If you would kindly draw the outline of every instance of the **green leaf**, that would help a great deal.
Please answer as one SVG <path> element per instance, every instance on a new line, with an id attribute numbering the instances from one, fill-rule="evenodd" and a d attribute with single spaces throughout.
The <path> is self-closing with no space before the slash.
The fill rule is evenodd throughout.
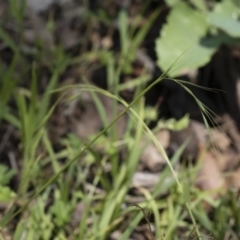
<path id="1" fill-rule="evenodd" d="M 213 11 L 208 14 L 208 19 L 211 24 L 220 29 L 228 34 L 233 37 L 240 37 L 240 20 L 239 22 L 240 9 L 236 7 L 237 6 L 233 4 L 233 2 L 229 0 L 226 0 L 222 2 L 217 4 L 216 5 Z"/>
<path id="2" fill-rule="evenodd" d="M 185 3 L 180 3 L 175 5 L 168 17 L 167 22 L 164 26 L 161 32 L 161 36 L 156 40 L 156 50 L 158 58 L 157 64 L 163 71 L 167 71 L 174 61 L 178 58 L 178 60 L 174 65 L 169 74 L 172 77 L 183 74 L 187 70 L 193 70 L 199 67 L 205 65 L 209 61 L 219 45 L 219 41 L 215 42 L 216 39 L 204 39 L 204 37 L 208 31 L 209 25 L 203 14 L 191 8 Z"/>
<path id="3" fill-rule="evenodd" d="M 167 121 L 159 120 L 158 123 L 158 129 L 167 129 L 177 131 L 179 131 L 186 128 L 189 124 L 189 116 L 187 113 L 185 116 L 178 120 L 176 120 L 172 118 L 173 119 L 168 119 Z"/>
<path id="4" fill-rule="evenodd" d="M 0 202 L 4 202 L 7 203 L 12 200 L 12 199 L 16 197 L 16 195 L 9 187 L 1 186 L 0 184 Z"/>
<path id="5" fill-rule="evenodd" d="M 9 170 L 7 166 L 0 164 L 0 184 L 3 185 L 8 184 L 11 179 L 16 173 L 16 171 L 14 170 Z"/>
<path id="6" fill-rule="evenodd" d="M 203 11 L 205 13 L 208 11 L 206 2 L 204 1 L 206 0 L 190 0 L 190 1 L 193 5 L 194 6 L 201 11 Z"/>
<path id="7" fill-rule="evenodd" d="M 57 226 L 62 227 L 70 220 L 71 216 L 71 208 L 70 204 L 66 203 L 59 199 L 60 200 L 57 200 L 51 208 L 51 213 L 54 214 L 54 222 L 55 222 Z"/>

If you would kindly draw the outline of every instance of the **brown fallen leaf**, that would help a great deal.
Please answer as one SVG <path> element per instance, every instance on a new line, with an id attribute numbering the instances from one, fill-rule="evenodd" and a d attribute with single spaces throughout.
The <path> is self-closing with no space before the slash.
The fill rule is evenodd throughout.
<path id="1" fill-rule="evenodd" d="M 229 188 L 235 188 L 240 189 L 240 168 L 238 168 L 238 169 L 234 171 L 230 174 L 229 173 L 226 179 L 227 179 L 227 184 Z"/>
<path id="2" fill-rule="evenodd" d="M 202 160 L 202 165 L 201 169 L 198 174 L 196 180 L 196 184 L 200 189 L 209 191 L 213 191 L 213 195 L 216 196 L 216 193 L 224 189 L 226 184 L 224 179 L 222 176 L 221 170 L 216 160 L 213 155 L 209 152 L 205 152 L 207 153 L 203 153 Z"/>
<path id="3" fill-rule="evenodd" d="M 144 149 L 142 154 L 141 157 L 141 162 L 149 169 L 153 172 L 159 171 L 166 165 L 166 161 L 165 160 L 155 145 L 151 142 L 150 142 L 148 146 Z M 161 130 L 155 135 L 157 139 L 164 149 L 167 149 L 168 145 L 169 147 L 170 138 L 170 134 L 168 130 Z M 147 140 L 145 139 L 143 139 L 142 143 L 143 147 L 145 145 Z"/>
<path id="4" fill-rule="evenodd" d="M 85 101 L 82 101 L 82 102 L 84 109 L 81 114 L 77 119 L 75 119 L 74 123 L 72 126 L 72 131 L 76 133 L 80 138 L 85 138 L 92 134 L 99 132 L 104 126 L 97 108 L 90 94 L 89 93 L 85 93 Z M 108 122 L 109 124 L 115 117 L 113 114 L 113 100 L 103 95 L 97 94 L 99 100 L 102 104 L 105 110 Z M 128 117 L 126 114 L 123 116 L 116 122 L 117 132 L 118 139 L 120 139 L 123 135 L 127 125 L 127 121 Z M 119 105 L 118 104 L 117 113 L 117 114 L 121 114 L 120 113 L 124 108 L 123 106 Z"/>
<path id="5" fill-rule="evenodd" d="M 218 150 L 222 152 L 226 151 L 229 147 L 231 143 L 231 141 L 227 135 L 222 131 L 219 129 L 211 129 L 212 139 L 211 139 L 216 147 L 217 147 Z"/>
<path id="6" fill-rule="evenodd" d="M 184 144 L 184 142 L 188 140 L 188 143 L 182 154 L 184 159 L 194 159 L 198 156 L 200 145 L 201 147 L 204 143 L 205 139 L 205 131 L 199 131 L 199 127 L 200 129 L 204 128 L 199 124 L 193 121 L 191 121 L 187 128 L 184 129 L 180 131 L 172 131 L 171 134 L 171 143 L 170 145 L 171 149 L 175 152 L 178 148 Z"/>
<path id="7" fill-rule="evenodd" d="M 159 180 L 159 174 L 150 173 L 146 172 L 135 172 L 132 179 L 132 186 L 140 186 L 146 188 L 150 188 L 155 186 L 155 185 Z"/>

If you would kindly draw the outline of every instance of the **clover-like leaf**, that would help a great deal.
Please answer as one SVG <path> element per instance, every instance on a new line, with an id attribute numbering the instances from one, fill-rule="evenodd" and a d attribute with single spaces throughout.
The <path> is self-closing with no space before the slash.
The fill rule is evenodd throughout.
<path id="1" fill-rule="evenodd" d="M 213 11 L 208 14 L 208 19 L 211 24 L 233 37 L 240 37 L 240 23 L 239 19 L 240 11 L 236 6 L 231 0 L 226 0 L 220 3 L 217 3 Z"/>
<path id="2" fill-rule="evenodd" d="M 161 32 L 161 36 L 156 40 L 156 50 L 158 58 L 157 64 L 162 70 L 167 71 L 172 64 L 177 60 L 177 61 L 172 68 L 168 74 L 168 75 L 172 77 L 177 76 L 182 74 L 188 70 L 193 70 L 208 63 L 216 50 L 220 43 L 219 38 L 204 38 L 209 28 L 209 24 L 203 14 L 192 8 L 185 3 L 182 2 L 174 6 L 167 19 L 167 23 L 163 27 Z"/>

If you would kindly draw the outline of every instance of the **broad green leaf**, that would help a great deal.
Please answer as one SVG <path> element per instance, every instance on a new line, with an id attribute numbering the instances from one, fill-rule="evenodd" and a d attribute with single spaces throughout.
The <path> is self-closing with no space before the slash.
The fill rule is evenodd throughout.
<path id="1" fill-rule="evenodd" d="M 217 4 L 216 5 L 213 11 L 208 14 L 208 19 L 211 24 L 220 29 L 228 34 L 233 37 L 240 37 L 240 20 L 239 22 L 240 9 L 236 7 L 231 0 L 226 0 L 222 2 Z"/>
<path id="2" fill-rule="evenodd" d="M 164 26 L 161 32 L 161 36 L 156 40 L 156 50 L 158 58 L 157 64 L 163 71 L 167 71 L 174 61 L 178 60 L 170 71 L 168 75 L 172 77 L 183 74 L 187 70 L 192 70 L 204 65 L 211 59 L 211 57 L 216 50 L 219 43 L 219 39 L 204 39 L 204 37 L 208 31 L 209 25 L 203 14 L 202 14 L 188 6 L 188 5 L 184 3 L 180 3 L 175 5 L 168 17 L 167 22 Z"/>
<path id="3" fill-rule="evenodd" d="M 0 185 L 0 202 L 8 203 L 10 201 L 16 197 L 16 194 L 8 187 Z"/>
<path id="4" fill-rule="evenodd" d="M 205 12 L 206 13 L 208 11 L 206 2 L 204 1 L 206 0 L 190 0 L 190 1 L 193 5 L 194 6 L 201 11 Z"/>

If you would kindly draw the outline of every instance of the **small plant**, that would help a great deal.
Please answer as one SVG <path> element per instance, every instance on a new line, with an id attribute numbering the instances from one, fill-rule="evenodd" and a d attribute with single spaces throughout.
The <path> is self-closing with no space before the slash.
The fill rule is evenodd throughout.
<path id="1" fill-rule="evenodd" d="M 16 173 L 14 170 L 9 170 L 5 165 L 1 165 L 0 163 L 0 202 L 2 203 L 6 203 L 10 202 L 15 199 L 16 199 L 17 195 L 8 185 L 10 181 L 12 178 Z"/>
<path id="2" fill-rule="evenodd" d="M 138 50 L 152 24 L 163 9 L 153 11 L 144 25 L 139 25 L 144 18 L 141 12 L 130 21 L 126 10 L 122 9 L 118 14 L 120 49 L 117 53 L 105 46 L 97 45 L 92 48 L 86 43 L 81 46 L 81 56 L 75 56 L 72 52 L 79 54 L 79 48 L 66 51 L 60 46 L 54 46 L 47 58 L 40 44 L 36 43 L 37 54 L 33 53 L 25 56 L 22 44 L 17 45 L 15 41 L 4 27 L 0 27 L 0 38 L 12 57 L 8 64 L 1 58 L 5 65 L 0 65 L 0 124 L 12 125 L 16 132 L 17 144 L 14 145 L 19 167 L 19 188 L 15 193 L 8 185 L 15 172 L 0 164 L 0 203 L 4 203 L 0 221 L 1 230 L 10 229 L 13 240 L 63 239 L 104 240 L 113 238 L 113 233 L 117 233 L 117 239 L 124 240 L 131 238 L 142 221 L 147 223 L 151 239 L 156 240 L 180 239 L 186 240 L 212 239 L 203 233 L 211 233 L 216 240 L 229 236 L 235 240 L 239 239 L 240 220 L 239 203 L 233 191 L 214 202 L 207 192 L 202 192 L 193 185 L 199 166 L 181 167 L 179 160 L 187 144 L 186 140 L 170 158 L 155 136 L 156 132 L 161 129 L 180 130 L 189 125 L 189 115 L 179 119 L 158 120 L 158 109 L 145 106 L 145 94 L 164 79 L 177 83 L 192 96 L 198 105 L 207 129 L 210 133 L 208 121 L 212 121 L 213 113 L 196 97 L 188 86 L 197 87 L 195 84 L 170 78 L 181 74 L 186 70 L 193 70 L 209 62 L 212 55 L 222 43 L 231 44 L 239 37 L 238 5 L 233 1 L 212 2 L 212 11 L 206 7 L 206 1 L 196 1 L 190 0 L 191 4 L 181 1 L 165 0 L 171 9 L 156 45 L 158 59 L 157 63 L 165 72 L 153 81 L 150 73 L 143 69 L 139 75 L 121 83 L 121 76 L 135 72 L 133 64 Z M 132 180 L 139 166 L 139 160 L 144 149 L 142 139 L 148 143 L 152 142 L 168 164 L 161 171 L 155 184 L 151 189 L 133 184 Z M 74 121 L 70 121 L 74 111 L 66 117 L 61 107 L 82 103 L 84 109 L 84 96 L 86 92 L 92 101 L 101 122 L 101 127 L 95 132 L 85 138 L 79 138 L 74 130 L 69 130 Z M 24 42 L 24 14 L 26 1 L 11 0 L 9 10 L 20 28 L 20 43 Z M 95 22 L 103 24 L 111 32 L 114 21 L 106 17 L 103 10 L 93 16 L 87 8 L 86 18 L 83 22 L 89 30 Z M 107 90 L 91 85 L 88 78 L 92 69 L 105 66 Z M 58 127 L 52 121 L 53 116 L 59 120 L 66 120 L 57 130 L 62 133 L 55 142 L 51 130 Z M 134 89 L 131 103 L 123 99 L 120 92 L 129 88 Z M 122 137 L 118 135 L 119 122 L 125 116 L 127 120 Z M 102 99 L 102 95 L 110 101 L 110 115 L 106 109 L 106 103 Z M 211 215 L 203 206 L 204 201 L 213 208 Z M 157 125 L 153 130 L 148 127 L 150 121 L 156 121 Z M 76 81 L 69 84 L 76 67 Z M 138 190 L 140 197 L 131 192 Z M 197 60 L 191 61 L 192 57 L 198 55 Z M 30 65 L 28 58 L 35 60 Z M 61 131 L 61 127 L 66 127 L 67 131 Z M 48 73 L 42 77 L 43 71 Z M 69 83 L 64 77 L 70 78 Z"/>

